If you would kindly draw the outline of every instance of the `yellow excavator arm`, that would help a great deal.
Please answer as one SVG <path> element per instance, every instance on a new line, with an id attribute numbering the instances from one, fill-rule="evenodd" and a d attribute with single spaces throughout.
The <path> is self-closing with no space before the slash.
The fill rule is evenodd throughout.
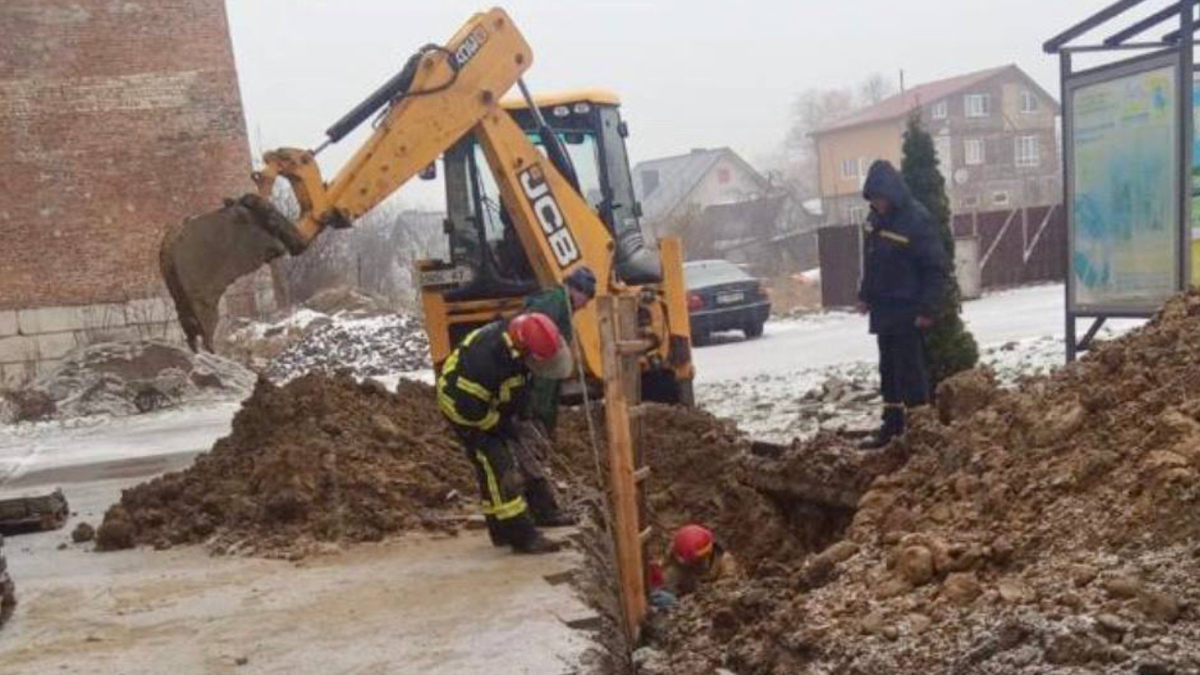
<path id="1" fill-rule="evenodd" d="M 218 320 L 218 302 L 228 284 L 284 253 L 299 254 L 327 227 L 349 227 L 467 135 L 472 133 L 482 149 L 539 286 L 559 285 L 572 269 L 586 263 L 602 281 L 598 293 L 623 292 L 624 286 L 613 278 L 614 241 L 609 229 L 552 161 L 535 146 L 499 102 L 502 96 L 516 85 L 532 63 L 532 50 L 506 12 L 498 8 L 474 16 L 443 46 L 426 46 L 413 56 L 400 73 L 326 131 L 327 144 L 337 142 L 370 117 L 377 116 L 373 133 L 329 183 L 324 182 L 313 151 L 285 147 L 265 153 L 263 169 L 253 174 L 257 190 L 215 212 L 187 220 L 167 230 L 161 254 L 162 271 L 192 349 L 199 338 L 208 349 Z M 670 260 L 675 270 L 662 276 L 670 310 L 658 311 L 655 321 L 663 356 L 667 351 L 668 335 L 687 341 L 689 331 L 678 260 Z M 295 221 L 287 218 L 269 203 L 276 179 L 288 180 L 301 210 Z M 600 373 L 598 340 L 580 340 L 589 371 Z M 580 335 L 596 334 L 594 309 L 578 317 Z M 664 315 L 673 314 L 669 329 Z"/>

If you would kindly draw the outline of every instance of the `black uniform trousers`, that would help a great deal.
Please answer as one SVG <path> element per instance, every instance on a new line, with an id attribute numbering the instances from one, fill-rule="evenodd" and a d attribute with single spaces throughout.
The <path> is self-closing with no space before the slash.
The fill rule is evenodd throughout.
<path id="1" fill-rule="evenodd" d="M 473 428 L 451 423 L 474 467 L 483 502 L 488 530 L 494 545 L 522 545 L 537 537 L 537 531 L 527 503 L 524 496 L 525 486 L 520 469 L 510 448 L 503 437 L 485 433 Z"/>
<path id="2" fill-rule="evenodd" d="M 882 435 L 889 438 L 905 433 L 905 409 L 926 404 L 930 401 L 930 383 L 924 334 L 917 327 L 909 329 L 878 334 L 877 339 L 880 357 L 879 366 L 881 393 L 884 403 Z"/>

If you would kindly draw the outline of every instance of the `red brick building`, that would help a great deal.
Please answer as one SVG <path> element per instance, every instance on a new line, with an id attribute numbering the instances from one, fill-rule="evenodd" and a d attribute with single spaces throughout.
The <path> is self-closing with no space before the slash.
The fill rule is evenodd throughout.
<path id="1" fill-rule="evenodd" d="M 81 342 L 151 330 L 172 331 L 158 271 L 157 250 L 164 224 L 219 205 L 221 199 L 249 189 L 250 156 L 223 0 L 5 0 L 0 8 L 0 226 L 0 385 L 28 376 L 31 364 L 47 365 Z"/>

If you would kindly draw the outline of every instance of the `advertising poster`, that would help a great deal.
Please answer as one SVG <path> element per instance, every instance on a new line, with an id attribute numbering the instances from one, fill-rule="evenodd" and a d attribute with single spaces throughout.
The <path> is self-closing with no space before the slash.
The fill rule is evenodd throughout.
<path id="1" fill-rule="evenodd" d="M 1177 171 L 1178 153 L 1175 66 L 1167 66 L 1075 88 L 1072 92 L 1072 195 L 1073 219 L 1070 272 L 1073 276 L 1073 305 L 1078 309 L 1154 309 L 1174 292 L 1177 275 L 1179 209 Z"/>
<path id="2" fill-rule="evenodd" d="M 1193 86 L 1193 141 L 1191 191 L 1191 254 L 1192 263 L 1190 284 L 1200 287 L 1200 79 L 1195 79 Z"/>

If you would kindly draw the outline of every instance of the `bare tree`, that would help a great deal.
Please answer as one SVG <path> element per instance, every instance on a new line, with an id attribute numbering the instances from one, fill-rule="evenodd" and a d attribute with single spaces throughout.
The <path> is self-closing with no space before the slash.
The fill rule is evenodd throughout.
<path id="1" fill-rule="evenodd" d="M 325 231 L 303 255 L 285 257 L 278 261 L 276 269 L 286 297 L 290 303 L 302 303 L 321 291 L 338 287 L 353 287 L 385 298 L 403 306 L 410 306 L 416 298 L 412 272 L 417 259 L 444 254 L 445 242 L 440 215 L 405 211 L 395 200 L 381 204 L 357 220 L 351 229 Z M 289 217 L 297 217 L 299 209 L 290 190 L 279 190 L 273 201 Z"/>
<path id="2" fill-rule="evenodd" d="M 798 95 L 792 106 L 790 127 L 781 150 L 771 162 L 798 195 L 811 196 L 819 193 L 818 178 L 818 167 L 815 144 L 812 134 L 836 120 L 860 109 L 877 103 L 893 94 L 895 90 L 891 81 L 878 72 L 868 77 L 855 88 L 810 88 Z"/>
<path id="3" fill-rule="evenodd" d="M 818 193 L 817 159 L 814 140 L 811 134 L 838 118 L 856 110 L 855 96 L 850 89 L 826 89 L 812 88 L 801 93 L 794 102 L 792 108 L 792 121 L 782 151 L 777 160 L 780 169 L 787 183 L 792 185 L 797 194 L 806 196 Z"/>
<path id="4" fill-rule="evenodd" d="M 859 85 L 858 94 L 859 103 L 864 106 L 873 105 L 893 95 L 896 91 L 892 82 L 881 73 L 877 72 L 870 75 Z"/>

